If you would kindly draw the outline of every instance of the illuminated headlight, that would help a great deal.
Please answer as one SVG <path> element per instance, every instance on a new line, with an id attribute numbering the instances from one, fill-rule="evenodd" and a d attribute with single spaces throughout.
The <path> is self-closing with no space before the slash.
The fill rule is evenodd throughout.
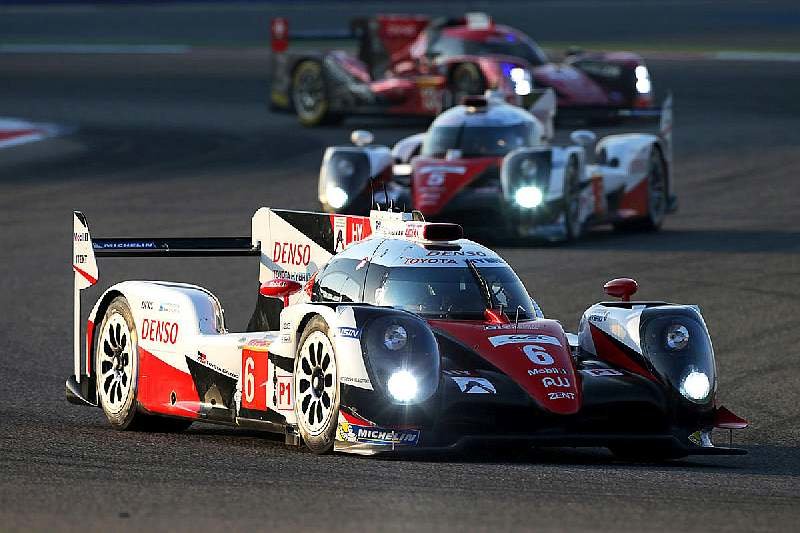
<path id="1" fill-rule="evenodd" d="M 405 328 L 401 325 L 397 324 L 393 324 L 387 328 L 384 334 L 384 345 L 390 350 L 395 351 L 400 350 L 406 346 L 408 337 L 408 334 Z"/>
<path id="2" fill-rule="evenodd" d="M 710 393 L 711 385 L 709 378 L 705 373 L 691 370 L 684 378 L 681 384 L 680 389 L 681 394 L 688 399 L 697 402 L 705 400 Z"/>
<path id="3" fill-rule="evenodd" d="M 392 168 L 393 174 L 397 176 L 407 176 L 412 174 L 412 164 L 395 164 Z"/>
<path id="4" fill-rule="evenodd" d="M 543 198 L 543 194 L 539 188 L 532 186 L 525 186 L 518 189 L 515 194 L 515 201 L 520 207 L 527 208 L 534 208 L 541 204 Z"/>
<path id="5" fill-rule="evenodd" d="M 347 177 L 351 176 L 354 172 L 355 168 L 353 163 L 348 159 L 341 158 L 336 161 L 336 170 L 337 176 L 342 177 Z"/>
<path id="6" fill-rule="evenodd" d="M 396 401 L 405 403 L 411 401 L 416 397 L 418 388 L 416 379 L 412 373 L 407 370 L 398 370 L 391 375 L 387 383 L 387 387 L 390 394 Z"/>
<path id="7" fill-rule="evenodd" d="M 666 331 L 666 346 L 671 350 L 682 350 L 688 345 L 689 339 L 689 332 L 685 325 L 679 324 L 671 324 Z"/>
<path id="8" fill-rule="evenodd" d="M 645 94 L 650 93 L 651 89 L 651 84 L 648 69 L 644 65 L 640 65 L 635 68 L 634 75 L 635 73 L 636 82 L 635 86 L 637 91 L 641 94 Z"/>
<path id="9" fill-rule="evenodd" d="M 343 207 L 348 200 L 348 196 L 346 192 L 341 188 L 337 186 L 329 186 L 327 190 L 327 202 L 331 207 L 335 209 L 339 209 Z"/>
<path id="10" fill-rule="evenodd" d="M 516 67 L 511 69 L 509 74 L 516 94 L 522 96 L 530 95 L 532 89 L 531 76 L 530 72 L 528 70 L 518 67 Z"/>

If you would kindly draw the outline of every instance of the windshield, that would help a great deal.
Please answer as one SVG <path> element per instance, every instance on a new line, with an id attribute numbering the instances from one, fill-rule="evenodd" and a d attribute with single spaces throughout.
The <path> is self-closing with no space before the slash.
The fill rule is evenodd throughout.
<path id="1" fill-rule="evenodd" d="M 430 45 L 430 52 L 444 56 L 463 55 L 474 55 L 478 56 L 493 55 L 504 55 L 523 59 L 533 66 L 537 66 L 546 63 L 546 55 L 531 41 L 518 37 L 511 33 L 496 34 L 483 40 L 467 40 L 459 37 L 441 36 Z"/>
<path id="2" fill-rule="evenodd" d="M 422 155 L 433 157 L 444 157 L 448 149 L 459 149 L 464 157 L 502 156 L 517 148 L 534 145 L 533 134 L 534 130 L 532 121 L 517 124 L 498 126 L 468 126 L 463 124 L 458 126 L 434 126 L 426 136 L 422 149 Z"/>
<path id="3" fill-rule="evenodd" d="M 477 276 L 467 267 L 403 267 L 383 268 L 373 293 L 365 295 L 367 300 L 373 298 L 376 305 L 391 306 L 431 318 L 469 319 L 478 320 L 483 319 L 487 304 L 485 292 Z M 509 316 L 514 317 L 519 306 L 519 319 L 527 319 L 535 317 L 530 297 L 516 274 L 508 266 L 482 267 L 475 266 L 477 271 L 486 283 L 493 308 L 501 307 Z M 374 264 L 370 269 L 378 267 Z"/>

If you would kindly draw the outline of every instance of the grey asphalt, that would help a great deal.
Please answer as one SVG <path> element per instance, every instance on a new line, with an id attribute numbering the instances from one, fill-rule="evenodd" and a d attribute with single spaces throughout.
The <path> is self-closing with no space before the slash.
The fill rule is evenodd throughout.
<path id="1" fill-rule="evenodd" d="M 734 438 L 750 452 L 745 457 L 695 458 L 659 465 L 619 463 L 603 450 L 543 450 L 509 459 L 495 454 L 396 460 L 314 455 L 287 448 L 273 438 L 199 424 L 179 435 L 122 433 L 111 430 L 99 411 L 66 404 L 62 385 L 71 368 L 70 210 L 83 209 L 96 235 L 248 235 L 251 214 L 259 205 L 315 209 L 316 176 L 323 146 L 345 141 L 350 128 L 368 125 L 380 142 L 392 142 L 425 126 L 384 120 L 352 121 L 339 128 L 300 129 L 291 116 L 270 114 L 265 107 L 265 56 L 220 50 L 176 56 L 0 56 L 0 114 L 76 126 L 73 134 L 0 152 L 0 302 L 0 530 L 414 530 L 781 531 L 794 529 L 800 516 L 799 292 L 800 288 L 800 127 L 800 68 L 790 63 L 652 62 L 653 76 L 661 89 L 672 88 L 676 98 L 675 155 L 681 207 L 659 234 L 620 234 L 598 229 L 577 245 L 499 249 L 519 273 L 545 312 L 573 330 L 583 309 L 603 297 L 601 285 L 613 276 L 633 276 L 641 285 L 640 297 L 700 304 L 711 330 L 720 374 L 719 401 L 753 423 Z M 244 327 L 255 299 L 257 265 L 248 259 L 108 260 L 100 264 L 102 288 L 122 279 L 165 279 L 200 283 L 222 298 L 230 328 Z M 92 288 L 83 299 L 86 308 L 100 292 Z"/>

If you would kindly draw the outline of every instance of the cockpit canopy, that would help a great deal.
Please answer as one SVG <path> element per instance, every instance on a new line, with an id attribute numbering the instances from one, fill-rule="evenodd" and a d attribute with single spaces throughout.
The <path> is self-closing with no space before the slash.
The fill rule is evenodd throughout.
<path id="1" fill-rule="evenodd" d="M 464 239 L 445 247 L 425 245 L 400 239 L 372 239 L 352 246 L 332 259 L 316 277 L 311 298 L 316 301 L 362 302 L 402 309 L 427 318 L 443 318 L 457 320 L 483 320 L 486 308 L 501 309 L 512 317 L 518 316 L 520 320 L 538 317 L 536 308 L 522 283 L 512 269 L 492 251 Z"/>
<path id="2" fill-rule="evenodd" d="M 480 157 L 503 156 L 517 148 L 536 146 L 544 143 L 544 127 L 533 115 L 518 107 L 502 102 L 496 101 L 494 97 L 488 97 L 484 106 L 458 105 L 446 111 L 434 120 L 425 137 L 420 154 L 429 157 L 444 158 L 449 150 L 460 150 L 460 157 Z"/>

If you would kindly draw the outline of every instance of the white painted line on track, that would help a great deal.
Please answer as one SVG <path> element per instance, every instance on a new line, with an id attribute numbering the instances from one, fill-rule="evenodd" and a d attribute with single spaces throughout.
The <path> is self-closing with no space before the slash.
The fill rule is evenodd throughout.
<path id="1" fill-rule="evenodd" d="M 182 54 L 191 51 L 193 47 L 186 45 L 127 45 L 105 44 L 68 44 L 0 44 L 0 53 L 33 53 L 76 54 Z"/>
<path id="2" fill-rule="evenodd" d="M 800 53 L 786 52 L 766 52 L 744 51 L 721 51 L 710 54 L 714 59 L 732 61 L 755 61 L 800 62 Z"/>

